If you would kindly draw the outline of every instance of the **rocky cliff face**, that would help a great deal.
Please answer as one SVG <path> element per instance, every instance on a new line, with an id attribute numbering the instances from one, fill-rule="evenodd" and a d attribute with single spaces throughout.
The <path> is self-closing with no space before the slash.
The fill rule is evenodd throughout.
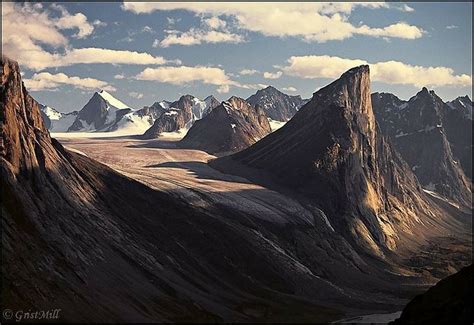
<path id="1" fill-rule="evenodd" d="M 79 112 L 73 124 L 69 127 L 68 131 L 72 132 L 77 131 L 111 131 L 116 129 L 118 123 L 124 115 L 133 112 L 131 108 L 117 100 L 105 91 L 96 92 L 84 107 Z"/>
<path id="2" fill-rule="evenodd" d="M 452 123 L 453 117 L 448 117 L 446 105 L 434 92 L 423 88 L 419 93 L 407 102 L 400 100 L 391 94 L 373 94 L 374 110 L 383 133 L 388 136 L 416 175 L 423 186 L 428 190 L 435 191 L 448 198 L 464 205 L 470 206 L 471 198 L 470 185 L 451 149 L 451 145 L 447 137 L 448 133 L 456 138 Z M 447 132 L 445 125 L 449 125 L 450 132 Z M 465 141 L 466 134 L 459 137 Z M 461 146 L 462 140 L 459 140 Z"/>
<path id="3" fill-rule="evenodd" d="M 151 127 L 143 134 L 143 138 L 148 139 L 158 138 L 160 134 L 164 132 L 176 132 L 185 128 L 189 129 L 193 124 L 196 121 L 202 118 L 205 114 L 205 112 L 212 110 L 215 106 L 217 101 L 211 96 L 202 101 L 195 97 L 190 95 L 181 96 L 179 100 L 169 104 L 164 113 L 159 116 Z"/>
<path id="4" fill-rule="evenodd" d="M 468 96 L 464 96 L 447 103 L 443 120 L 443 125 L 454 156 L 459 161 L 466 176 L 472 181 L 472 148 L 473 150 L 472 137 L 473 124 L 472 113 L 473 103 Z"/>
<path id="5" fill-rule="evenodd" d="M 436 210 L 421 189 L 415 177 L 408 166 L 385 138 L 379 132 L 372 109 L 370 90 L 369 66 L 360 66 L 345 73 L 336 81 L 316 92 L 311 100 L 283 127 L 247 149 L 231 156 L 218 159 L 212 163 L 217 168 L 229 171 L 233 169 L 238 171 L 241 165 L 251 167 L 259 173 L 303 196 L 322 209 L 335 229 L 372 253 L 380 255 L 387 249 L 396 250 L 401 238 L 408 233 L 422 231 L 423 219 L 428 220 L 435 216 Z"/>
<path id="6" fill-rule="evenodd" d="M 202 150 L 212 153 L 226 153 L 239 151 L 249 146 L 262 138 L 271 132 L 270 125 L 265 114 L 261 108 L 257 108 L 252 106 L 243 99 L 236 97 L 232 97 L 215 108 L 202 119 L 195 122 L 187 134 L 181 141 L 179 145 L 185 148 L 190 148 Z"/>
<path id="7" fill-rule="evenodd" d="M 301 98 L 301 96 L 290 96 L 281 92 L 277 89 L 271 86 L 267 87 L 267 88 L 259 90 L 253 95 L 248 98 L 247 102 L 254 106 L 260 106 L 265 112 L 268 117 L 274 120 L 286 122 L 293 117 L 300 107 L 301 107 L 308 101 Z"/>

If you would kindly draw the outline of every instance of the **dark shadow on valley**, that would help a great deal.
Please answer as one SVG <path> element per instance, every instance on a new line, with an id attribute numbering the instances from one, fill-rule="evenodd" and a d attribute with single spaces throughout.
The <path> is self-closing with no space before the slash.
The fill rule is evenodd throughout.
<path id="1" fill-rule="evenodd" d="M 146 168 L 172 168 L 183 169 L 193 173 L 198 179 L 207 180 L 215 180 L 222 181 L 239 183 L 250 184 L 254 185 L 255 184 L 245 178 L 238 176 L 229 174 L 225 174 L 211 167 L 207 163 L 196 161 L 185 161 L 173 162 L 169 161 L 171 162 L 166 162 L 157 164 L 144 166 Z"/>

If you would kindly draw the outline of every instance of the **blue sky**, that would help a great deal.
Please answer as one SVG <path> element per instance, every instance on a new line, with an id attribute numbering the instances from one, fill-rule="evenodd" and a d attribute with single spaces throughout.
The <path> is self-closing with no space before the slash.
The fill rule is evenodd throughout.
<path id="1" fill-rule="evenodd" d="M 4 53 L 20 62 L 25 83 L 37 100 L 63 112 L 80 109 L 96 90 L 104 88 L 132 107 L 139 108 L 160 100 L 176 100 L 180 95 L 189 93 L 202 98 L 212 94 L 222 101 L 234 94 L 245 98 L 266 85 L 272 85 L 289 94 L 299 94 L 306 98 L 353 66 L 365 63 L 371 64 L 372 90 L 392 92 L 404 99 L 408 99 L 424 86 L 435 90 L 445 101 L 468 93 L 472 98 L 472 34 L 472 3 L 370 3 L 365 5 L 354 3 L 308 3 L 302 4 L 262 3 L 132 3 L 111 2 L 107 3 L 54 3 L 24 4 L 2 3 L 2 42 Z"/>

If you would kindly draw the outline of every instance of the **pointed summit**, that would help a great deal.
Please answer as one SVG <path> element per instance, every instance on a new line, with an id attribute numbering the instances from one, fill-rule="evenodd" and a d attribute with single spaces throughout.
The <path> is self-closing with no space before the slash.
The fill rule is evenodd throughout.
<path id="1" fill-rule="evenodd" d="M 262 107 L 269 118 L 273 120 L 285 122 L 292 118 L 299 108 L 305 104 L 308 100 L 304 100 L 299 96 L 290 96 L 280 91 L 273 86 L 269 86 L 259 90 L 253 95 L 245 100 L 252 105 Z"/>
<path id="2" fill-rule="evenodd" d="M 378 133 L 371 103 L 369 66 L 364 65 L 349 70 L 337 80 L 316 92 L 311 100 L 299 110 L 293 118 L 281 128 L 248 148 L 236 154 L 215 160 L 210 164 L 225 172 L 236 173 L 262 183 L 267 186 L 280 186 L 317 205 L 324 213 L 336 231 L 356 242 L 363 249 L 377 255 L 382 256 L 385 249 L 395 250 L 404 231 L 422 231 L 422 226 L 417 224 L 423 217 L 432 218 L 427 213 L 431 204 L 421 190 L 415 176 L 383 136 Z M 413 214 L 419 216 L 418 221 L 414 219 Z M 255 175 L 262 175 L 258 180 Z"/>
<path id="3" fill-rule="evenodd" d="M 254 107 L 243 99 L 232 95 L 228 100 L 223 102 L 202 119 L 195 122 L 184 138 L 180 141 L 180 146 L 186 148 L 199 149 L 211 153 L 224 153 L 235 152 L 246 148 L 271 132 L 270 124 L 263 110 L 258 107 Z"/>

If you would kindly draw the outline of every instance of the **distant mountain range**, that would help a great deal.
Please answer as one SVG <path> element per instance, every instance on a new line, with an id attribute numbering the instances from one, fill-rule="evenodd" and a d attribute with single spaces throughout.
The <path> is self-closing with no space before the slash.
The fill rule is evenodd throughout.
<path id="1" fill-rule="evenodd" d="M 467 107 L 468 103 L 464 106 L 458 103 L 463 103 L 458 99 L 450 103 L 445 103 L 433 92 L 424 88 L 408 101 L 401 100 L 392 94 L 384 93 L 376 93 L 372 95 L 372 101 L 376 118 L 383 133 L 387 135 L 423 185 L 425 189 L 437 192 L 463 205 L 470 206 L 471 198 L 470 181 L 465 175 L 463 170 L 470 172 L 470 154 L 472 150 L 470 142 L 470 138 L 472 123 Z M 472 101 L 470 105 L 472 111 Z"/>
<path id="2" fill-rule="evenodd" d="M 208 96 L 205 100 L 201 100 L 191 95 L 183 96 L 177 101 L 171 103 L 167 102 L 155 103 L 152 107 L 160 110 L 152 126 L 143 134 L 143 138 L 150 139 L 159 137 L 162 133 L 171 132 L 176 132 L 183 130 L 187 131 L 193 124 L 211 111 L 215 107 L 220 103 L 212 96 Z"/>
<path id="3" fill-rule="evenodd" d="M 220 104 L 214 96 L 209 96 L 203 100 L 191 95 L 182 96 L 176 102 L 164 101 L 156 102 L 152 105 L 139 109 L 132 108 L 106 91 L 102 90 L 93 94 L 90 100 L 81 110 L 68 113 L 61 113 L 48 106 L 41 106 L 42 115 L 48 129 L 52 132 L 114 132 L 132 134 L 143 134 L 143 138 L 154 138 L 163 133 L 182 131 L 186 133 L 196 121 L 203 117 Z M 299 96 L 289 96 L 270 86 L 258 91 L 246 100 L 253 106 L 260 106 L 272 123 L 277 126 L 289 120 L 306 101 Z"/>

